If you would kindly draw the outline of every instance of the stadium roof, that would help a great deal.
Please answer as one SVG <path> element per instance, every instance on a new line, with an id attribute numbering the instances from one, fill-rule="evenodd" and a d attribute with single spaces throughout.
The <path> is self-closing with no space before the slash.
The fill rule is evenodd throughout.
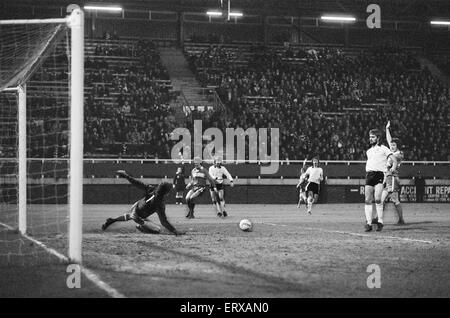
<path id="1" fill-rule="evenodd" d="M 375 1 L 371 0 L 231 0 L 231 7 L 236 10 L 240 10 L 248 14 L 270 15 L 309 16 L 317 16 L 323 13 L 333 13 L 366 14 L 366 7 L 373 2 L 381 6 L 382 17 L 393 18 L 400 20 L 426 20 L 439 17 L 444 18 L 450 18 L 450 0 L 379 0 Z M 209 9 L 219 8 L 222 0 L 111 0 L 107 1 L 103 0 L 82 0 L 76 2 L 81 5 L 96 3 L 113 4 L 120 4 L 126 9 L 161 10 L 185 12 L 203 12 Z M 71 0 L 16 0 L 1 3 L 6 7 L 29 6 L 40 7 L 62 7 L 75 2 Z M 228 0 L 223 0 L 223 4 L 225 7 Z"/>

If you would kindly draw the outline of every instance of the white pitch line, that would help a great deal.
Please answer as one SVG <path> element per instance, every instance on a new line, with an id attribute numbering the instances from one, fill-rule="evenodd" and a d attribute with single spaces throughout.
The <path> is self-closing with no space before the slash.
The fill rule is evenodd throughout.
<path id="1" fill-rule="evenodd" d="M 89 280 L 91 281 L 100 288 L 104 290 L 110 297 L 115 298 L 126 298 L 126 296 L 122 294 L 115 289 L 110 286 L 99 278 L 98 275 L 93 272 L 85 267 L 81 266 L 82 271 Z"/>
<path id="2" fill-rule="evenodd" d="M 11 231 L 15 231 L 16 229 L 6 224 L 0 222 L 0 225 L 6 228 Z"/>
<path id="3" fill-rule="evenodd" d="M 267 223 L 263 222 L 263 224 L 265 224 L 273 226 L 281 226 L 285 227 L 289 225 L 279 224 L 271 223 Z"/>
<path id="4" fill-rule="evenodd" d="M 381 238 L 392 239 L 408 241 L 424 243 L 430 244 L 434 243 L 431 241 L 414 239 L 401 237 L 389 236 L 381 236 L 376 236 L 368 234 L 358 233 L 343 231 L 329 230 L 318 228 L 306 228 L 304 229 L 311 230 L 316 230 L 324 232 L 334 233 L 351 235 L 356 236 L 366 237 L 375 238 Z"/>
<path id="5" fill-rule="evenodd" d="M 125 298 L 127 297 L 116 290 L 100 279 L 98 275 L 93 272 L 85 267 L 81 265 L 79 265 L 82 273 L 86 276 L 85 277 L 93 283 L 99 288 L 106 292 L 110 297 L 115 298 Z M 20 234 L 25 238 L 29 240 L 42 248 L 50 254 L 53 255 L 62 261 L 68 263 L 71 261 L 64 255 L 53 249 L 48 247 L 43 243 L 25 234 Z M 6 224 L 0 222 L 0 226 L 2 226 L 12 231 L 16 231 L 16 229 Z"/>
<path id="6" fill-rule="evenodd" d="M 407 238 L 392 236 L 382 236 L 376 235 L 376 236 L 368 234 L 350 232 L 346 231 L 329 230 L 320 228 L 308 227 L 302 227 L 302 229 L 319 231 L 324 232 L 331 233 L 335 233 L 348 235 L 364 237 L 368 237 L 378 239 L 376 238 L 402 240 L 407 241 L 424 243 L 429 244 L 433 244 L 433 241 L 415 239 Z M 282 224 L 268 223 L 262 223 L 267 225 L 276 226 L 281 226 L 285 227 L 289 225 Z"/>

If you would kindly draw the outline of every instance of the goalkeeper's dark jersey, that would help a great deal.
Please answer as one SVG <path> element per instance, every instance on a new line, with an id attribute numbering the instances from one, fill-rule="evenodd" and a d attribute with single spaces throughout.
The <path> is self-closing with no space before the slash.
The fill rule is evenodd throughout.
<path id="1" fill-rule="evenodd" d="M 167 221 L 167 217 L 165 211 L 165 203 L 164 198 L 167 193 L 172 189 L 172 185 L 168 183 L 161 183 L 156 187 L 152 185 L 144 183 L 127 175 L 121 175 L 125 178 L 131 183 L 137 187 L 145 191 L 145 195 L 138 201 L 137 201 L 133 207 L 134 211 L 139 218 L 145 219 L 156 212 L 160 220 L 161 224 L 171 232 L 175 232 L 175 228 Z"/>

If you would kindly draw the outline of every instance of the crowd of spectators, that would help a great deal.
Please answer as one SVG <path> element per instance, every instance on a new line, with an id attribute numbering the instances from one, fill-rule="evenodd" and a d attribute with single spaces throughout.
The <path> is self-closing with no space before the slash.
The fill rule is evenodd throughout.
<path id="1" fill-rule="evenodd" d="M 189 56 L 189 62 L 191 67 L 195 69 L 206 68 L 210 69 L 212 68 L 221 69 L 225 67 L 231 63 L 236 59 L 238 54 L 235 50 L 229 49 L 225 49 L 220 46 L 210 45 L 208 49 L 203 50 L 199 55 L 193 54 Z"/>
<path id="2" fill-rule="evenodd" d="M 212 44 L 202 52 L 189 57 L 190 64 L 203 84 L 215 86 L 227 110 L 210 110 L 191 113 L 191 119 L 202 119 L 204 129 L 209 127 L 228 128 L 280 128 L 280 159 L 298 160 L 317 155 L 323 160 L 364 160 L 368 142 L 368 129 L 375 128 L 383 129 L 389 119 L 392 124 L 391 132 L 400 139 L 406 160 L 449 160 L 448 139 L 450 92 L 449 87 L 435 79 L 429 71 L 420 66 L 413 54 L 401 50 L 377 49 L 350 53 L 332 48 L 324 48 L 305 51 L 290 48 L 281 53 L 272 49 L 254 48 L 246 66 L 234 62 L 241 52 Z M 85 155 L 91 157 L 103 154 L 111 156 L 132 156 L 136 158 L 170 158 L 173 142 L 169 138 L 176 125 L 174 111 L 170 108 L 169 75 L 161 63 L 159 54 L 152 42 L 140 41 L 135 44 L 119 45 L 114 49 L 97 46 L 93 56 L 87 56 L 86 63 L 85 126 Z M 67 155 L 67 107 L 63 107 L 63 99 L 38 98 L 30 103 L 38 113 L 30 113 L 29 127 L 32 157 L 61 157 Z M 55 68 L 35 74 L 35 79 L 41 81 L 67 81 L 67 72 Z M 129 57 L 128 63 L 113 63 L 108 57 Z M 53 106 L 57 113 L 46 113 Z M 192 122 L 187 127 L 192 130 Z"/>
<path id="3" fill-rule="evenodd" d="M 173 112 L 168 105 L 171 98 L 167 82 L 169 78 L 167 71 L 161 63 L 159 54 L 154 43 L 149 41 L 139 41 L 132 47 L 128 47 L 128 51 L 121 51 L 127 56 L 137 58 L 136 62 L 127 66 L 111 65 L 105 69 L 101 63 L 97 63 L 88 75 L 92 86 L 91 94 L 86 98 L 85 151 L 87 156 L 95 156 L 102 153 L 112 155 L 154 158 L 170 158 L 169 134 L 175 127 Z"/>
<path id="4" fill-rule="evenodd" d="M 65 96 L 45 95 L 31 95 L 27 100 L 28 109 L 27 114 L 27 157 L 32 158 L 53 158 L 66 157 L 69 152 L 68 144 L 69 136 L 68 130 L 69 126 L 69 118 L 68 114 L 69 110 Z"/>
<path id="5" fill-rule="evenodd" d="M 427 69 L 423 69 L 411 53 L 383 48 L 351 54 L 333 49 L 319 49 L 306 54 L 297 52 L 274 53 L 268 50 L 253 55 L 246 67 L 230 64 L 221 65 L 222 71 L 217 71 L 213 63 L 211 70 L 202 69 L 198 74 L 207 85 L 216 85 L 218 93 L 226 104 L 227 112 L 226 116 L 205 115 L 203 126 L 233 127 L 280 128 L 280 159 L 302 159 L 315 154 L 326 160 L 364 160 L 368 142 L 368 129 L 373 128 L 383 129 L 389 119 L 393 125 L 392 132 L 400 138 L 407 160 L 449 160 L 448 143 L 448 107 L 450 100 L 450 89 L 434 78 Z M 293 64 L 285 59 L 302 55 L 302 63 Z"/>
<path id="6" fill-rule="evenodd" d="M 170 157 L 170 148 L 169 133 L 173 131 L 176 126 L 168 106 L 162 105 L 158 105 L 153 107 L 147 111 L 142 111 L 140 115 L 136 117 L 120 111 L 108 118 L 99 118 L 95 117 L 88 121 L 85 126 L 85 149 L 88 156 L 94 157 L 101 152 L 116 156 L 132 156 L 136 158 L 166 158 Z"/>
<path id="7" fill-rule="evenodd" d="M 142 40 L 132 44 L 108 43 L 99 42 L 93 53 L 87 55 L 85 66 L 85 105 L 84 150 L 86 156 L 95 157 L 100 155 L 142 158 L 170 158 L 170 144 L 169 135 L 175 128 L 174 112 L 169 106 L 169 102 L 172 97 L 169 92 L 170 83 L 167 71 L 161 63 L 159 54 L 154 43 Z M 45 62 L 32 77 L 33 84 L 28 87 L 28 111 L 29 157 L 50 158 L 66 157 L 68 153 L 68 85 L 67 59 L 60 58 L 59 53 Z M 5 150 L 12 147 L 2 147 L 2 156 L 11 154 Z M 110 56 L 119 57 L 120 63 L 115 62 Z M 16 117 L 12 112 L 9 117 Z M 15 138 L 9 139 L 13 144 Z M 11 112 L 15 108 L 10 106 Z"/>
<path id="8" fill-rule="evenodd" d="M 106 56 L 127 57 L 136 57 L 137 51 L 135 47 L 131 44 L 97 44 L 94 51 L 94 55 L 97 56 Z"/>
<path id="9" fill-rule="evenodd" d="M 200 43 L 232 43 L 232 38 L 230 35 L 224 34 L 223 33 L 219 34 L 212 32 L 214 33 L 209 33 L 205 35 L 196 33 L 192 33 L 190 36 L 190 40 L 191 42 Z"/>
<path id="10" fill-rule="evenodd" d="M 50 64 L 43 68 L 33 76 L 27 86 L 26 94 L 27 98 L 26 102 L 27 130 L 27 158 L 53 158 L 66 157 L 68 154 L 68 128 L 69 114 L 67 88 L 68 78 L 67 73 L 56 64 Z M 18 106 L 16 96 L 7 94 L 0 99 L 0 115 L 1 125 L 0 142 L 1 146 L 0 157 L 6 157 L 13 158 L 17 156 L 18 132 L 18 123 L 17 118 Z M 37 82 L 45 85 L 40 86 L 35 84 Z M 54 62 L 58 58 L 53 58 L 51 62 Z"/>

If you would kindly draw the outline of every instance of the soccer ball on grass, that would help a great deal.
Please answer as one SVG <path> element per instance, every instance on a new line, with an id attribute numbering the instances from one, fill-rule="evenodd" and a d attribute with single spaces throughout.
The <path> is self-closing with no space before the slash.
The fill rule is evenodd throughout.
<path id="1" fill-rule="evenodd" d="M 247 219 L 242 219 L 239 223 L 239 227 L 242 231 L 247 232 L 248 232 L 252 231 L 253 227 L 253 225 L 251 221 Z"/>

